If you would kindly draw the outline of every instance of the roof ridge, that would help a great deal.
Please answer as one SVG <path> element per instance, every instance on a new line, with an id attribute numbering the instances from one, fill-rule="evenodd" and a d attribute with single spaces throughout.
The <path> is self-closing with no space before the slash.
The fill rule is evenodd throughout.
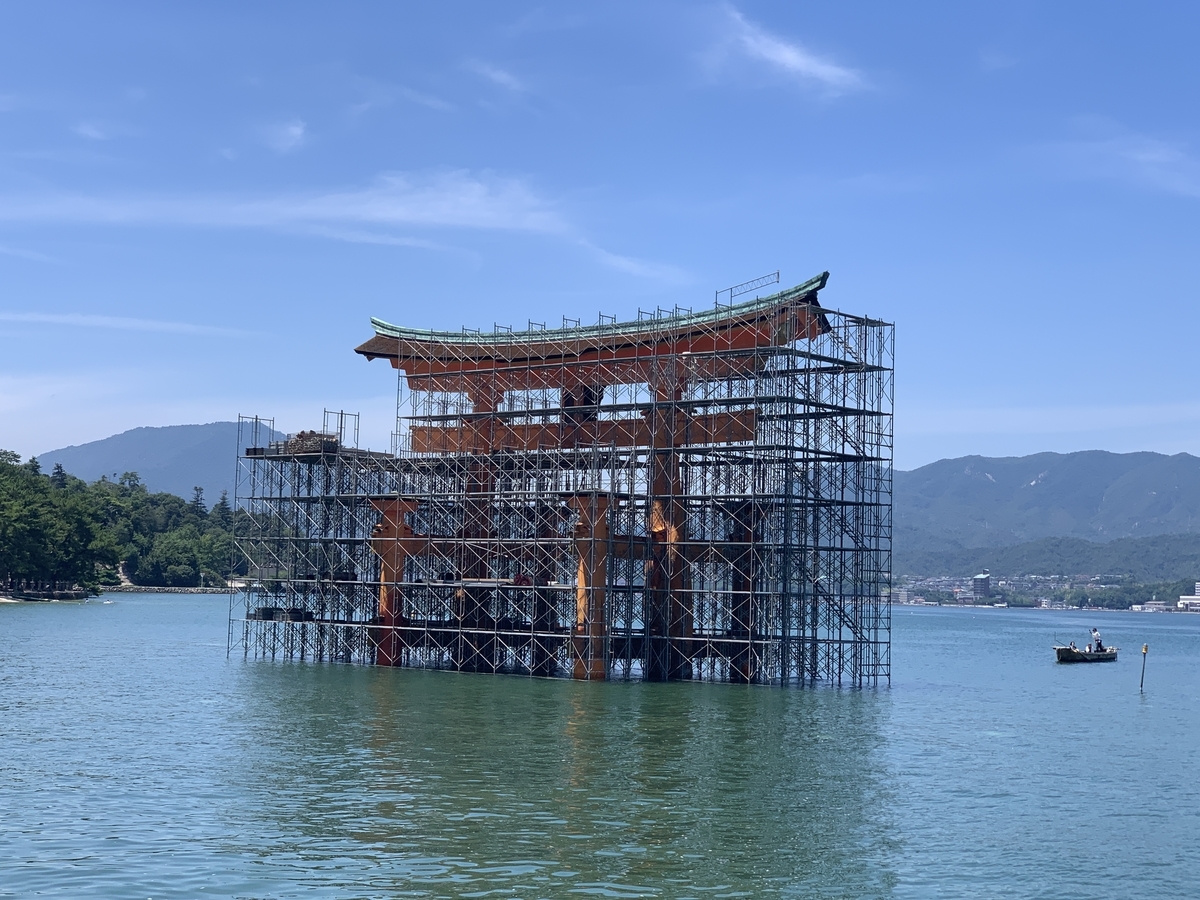
<path id="1" fill-rule="evenodd" d="M 377 335 L 391 338 L 478 344 L 502 341 L 510 343 L 528 340 L 538 342 L 560 338 L 575 339 L 588 336 L 643 332 L 699 324 L 770 308 L 823 289 L 830 274 L 826 271 L 802 283 L 768 296 L 725 307 L 718 306 L 700 313 L 687 313 L 654 319 L 550 329 L 505 332 L 498 334 L 478 334 L 462 332 L 419 329 L 395 325 L 374 317 L 370 321 Z"/>

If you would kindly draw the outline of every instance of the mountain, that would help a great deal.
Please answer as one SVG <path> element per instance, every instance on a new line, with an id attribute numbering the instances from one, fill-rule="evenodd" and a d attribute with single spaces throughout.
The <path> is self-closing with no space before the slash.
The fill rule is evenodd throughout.
<path id="1" fill-rule="evenodd" d="M 1068 454 L 1044 453 L 1024 457 L 992 458 L 973 456 L 944 460 L 908 472 L 895 472 L 894 489 L 895 518 L 898 529 L 914 529 L 952 539 L 966 547 L 1002 546 L 1048 537 L 1078 537 L 1095 541 L 1160 534 L 1200 532 L 1200 458 L 1185 454 L 1170 456 L 1149 452 L 1118 454 L 1095 450 Z"/>
<path id="2" fill-rule="evenodd" d="M 1008 560 L 1004 565 L 1035 566 L 1059 561 L 1056 571 L 1083 572 L 1104 562 L 1103 551 L 1095 549 L 1118 539 L 1190 534 L 1200 543 L 1200 459 L 1188 454 L 1166 455 L 1148 452 L 1121 454 L 1088 451 L 1068 454 L 1044 453 L 1024 457 L 992 458 L 973 456 L 944 460 L 910 471 L 894 472 L 894 568 L 897 573 L 947 574 L 980 559 Z M 1152 541 L 1141 548 L 1156 559 L 1171 542 Z M 1019 547 L 1021 552 L 981 554 L 973 551 Z M 1066 538 L 1093 544 L 1052 542 Z M 989 568 L 1004 570 L 999 563 Z"/>
<path id="3" fill-rule="evenodd" d="M 112 481 L 126 472 L 136 472 L 150 491 L 171 493 L 190 499 L 194 486 L 201 486 L 210 507 L 225 490 L 233 498 L 237 447 L 237 422 L 215 422 L 209 424 L 137 428 L 100 440 L 52 451 L 38 456 L 42 471 L 47 473 L 59 462 L 67 472 L 87 481 L 94 481 L 105 475 Z M 276 433 L 274 440 L 283 439 L 283 435 Z"/>

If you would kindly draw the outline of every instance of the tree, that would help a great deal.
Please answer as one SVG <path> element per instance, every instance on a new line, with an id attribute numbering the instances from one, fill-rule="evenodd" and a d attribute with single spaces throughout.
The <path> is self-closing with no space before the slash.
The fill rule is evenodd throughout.
<path id="1" fill-rule="evenodd" d="M 190 502 L 169 493 L 150 493 L 135 473 L 126 472 L 115 481 L 104 478 L 89 484 L 70 475 L 57 465 L 49 476 L 43 475 L 35 459 L 23 464 L 18 453 L 0 450 L 0 586 L 10 590 L 51 591 L 109 583 L 117 579 L 116 567 L 122 562 L 133 582 L 151 586 L 193 586 L 201 582 L 217 584 L 230 574 L 234 524 L 245 519 L 245 510 L 234 510 L 224 494 L 210 513 L 205 507 L 202 489 L 197 487 Z"/>
<path id="2" fill-rule="evenodd" d="M 135 583 L 153 586 L 190 587 L 199 586 L 201 568 L 196 548 L 199 536 L 194 526 L 188 525 L 173 531 L 160 534 L 155 537 L 150 552 L 140 558 L 136 572 L 129 575 Z"/>
<path id="3" fill-rule="evenodd" d="M 219 501 L 213 507 L 209 513 L 208 518 L 210 526 L 222 531 L 232 533 L 234 517 L 232 508 L 228 500 L 227 491 L 222 491 Z"/>
<path id="4" fill-rule="evenodd" d="M 42 475 L 35 459 L 19 466 L 10 453 L 0 457 L 0 578 L 7 586 L 27 590 L 57 590 L 76 587 L 92 587 L 97 581 L 98 568 L 116 563 L 115 542 L 106 538 L 97 500 L 80 481 L 81 489 L 72 486 L 72 479 L 63 471 L 57 479 Z"/>

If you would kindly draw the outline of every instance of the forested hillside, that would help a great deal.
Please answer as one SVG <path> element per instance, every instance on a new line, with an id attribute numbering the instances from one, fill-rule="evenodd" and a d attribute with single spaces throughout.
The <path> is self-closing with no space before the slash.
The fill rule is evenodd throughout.
<path id="1" fill-rule="evenodd" d="M 46 474 L 36 459 L 24 463 L 12 451 L 0 451 L 0 591 L 33 592 L 66 590 L 76 586 L 94 589 L 105 583 L 118 583 L 120 565 L 132 583 L 151 586 L 193 586 L 222 583 L 229 574 L 235 513 L 224 494 L 210 511 L 199 488 L 189 502 L 171 493 L 150 493 L 134 473 L 126 472 L 116 480 L 101 479 L 90 484 L 66 473 L 59 464 Z"/>
<path id="2" fill-rule="evenodd" d="M 1002 547 L 931 547 L 915 550 L 901 543 L 894 550 L 893 570 L 899 575 L 970 575 L 988 568 L 998 579 L 1028 575 L 1123 576 L 1139 583 L 1151 583 L 1181 580 L 1191 582 L 1200 581 L 1200 533 L 1175 535 L 1160 535 L 1144 538 L 1125 538 L 1103 543 L 1074 538 L 1054 537 Z"/>

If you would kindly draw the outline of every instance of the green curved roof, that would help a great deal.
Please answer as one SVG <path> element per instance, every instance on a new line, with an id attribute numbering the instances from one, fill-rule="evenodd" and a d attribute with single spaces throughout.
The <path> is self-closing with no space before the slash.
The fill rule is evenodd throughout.
<path id="1" fill-rule="evenodd" d="M 750 314 L 782 305 L 823 289 L 829 276 L 827 271 L 797 286 L 766 296 L 735 305 L 720 307 L 698 313 L 689 313 L 661 318 L 542 330 L 486 334 L 418 329 L 394 325 L 372 316 L 371 323 L 377 335 L 388 338 L 428 342 L 470 344 L 512 343 L 523 339 L 537 341 L 560 339 L 579 339 L 594 336 L 623 335 L 644 332 L 659 332 L 665 329 L 686 328 L 727 318 Z"/>

